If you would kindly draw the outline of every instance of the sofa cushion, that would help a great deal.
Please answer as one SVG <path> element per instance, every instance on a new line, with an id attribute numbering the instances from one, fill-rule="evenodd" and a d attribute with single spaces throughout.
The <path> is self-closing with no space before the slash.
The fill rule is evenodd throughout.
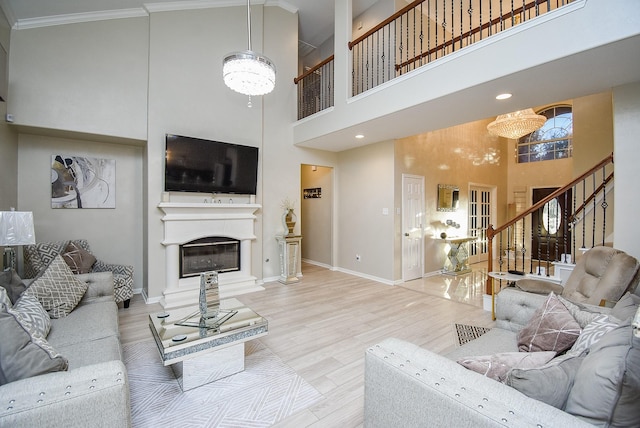
<path id="1" fill-rule="evenodd" d="M 580 327 L 568 310 L 558 299 L 556 295 L 552 292 L 541 307 L 537 309 L 529 322 L 518 334 L 518 346 L 521 351 L 531 352 L 540 351 L 554 351 L 560 353 L 570 348 L 578 337 L 581 331 Z"/>
<path id="2" fill-rule="evenodd" d="M 65 356 L 69 364 L 69 370 L 74 370 L 78 368 L 94 364 L 115 360 L 122 360 L 123 356 L 118 336 L 109 336 L 99 339 L 88 340 L 64 346 L 56 346 L 56 349 Z"/>
<path id="3" fill-rule="evenodd" d="M 31 331 L 43 338 L 46 338 L 51 328 L 51 322 L 49 314 L 44 309 L 37 299 L 37 298 L 29 294 L 25 294 L 18 300 L 11 310 L 15 312 L 20 319 L 21 324 L 26 325 L 29 329 Z"/>
<path id="4" fill-rule="evenodd" d="M 72 240 L 66 247 L 62 254 L 64 260 L 74 274 L 85 274 L 90 272 L 92 267 L 96 261 L 96 258 L 88 251 Z"/>
<path id="5" fill-rule="evenodd" d="M 52 326 L 47 340 L 58 349 L 63 349 L 63 347 L 84 342 L 88 342 L 106 337 L 112 336 L 119 337 L 117 304 L 112 300 L 103 302 L 96 302 L 84 305 L 80 305 L 67 317 L 52 320 Z"/>
<path id="6" fill-rule="evenodd" d="M 611 310 L 610 315 L 621 321 L 626 320 L 631 317 L 635 314 L 640 304 L 640 296 L 627 292 L 621 298 L 614 306 Z"/>
<path id="7" fill-rule="evenodd" d="M 51 372 L 67 370 L 68 364 L 67 360 L 62 356 L 43 338 L 30 332 L 28 328 L 20 322 L 20 318 L 14 312 L 10 312 L 3 303 L 0 307 L 0 335 L 2 342 L 0 349 L 0 385 L 18 380 Z"/>
<path id="8" fill-rule="evenodd" d="M 35 296 L 52 318 L 58 318 L 67 316 L 76 306 L 79 303 L 87 289 L 87 284 L 77 279 L 71 271 L 60 255 L 57 255 L 47 267 L 31 284 L 24 292 Z"/>
<path id="9" fill-rule="evenodd" d="M 580 366 L 576 376 L 574 385 L 569 395 L 565 411 L 595 425 L 606 426 L 640 426 L 640 408 L 638 404 L 640 400 L 640 338 L 634 336 L 630 320 L 610 331 L 595 344 Z"/>
<path id="10" fill-rule="evenodd" d="M 464 358 L 457 361 L 461 365 L 482 375 L 504 383 L 507 373 L 514 368 L 530 368 L 542 366 L 551 360 L 557 353 L 552 352 L 510 352 L 491 355 L 479 356 Z"/>
<path id="11" fill-rule="evenodd" d="M 10 300 L 12 304 L 16 304 L 15 303 L 26 289 L 25 285 L 14 269 L 8 269 L 0 273 L 0 287 L 5 289 Z"/>
<path id="12" fill-rule="evenodd" d="M 578 356 L 566 354 L 565 355 L 557 357 L 541 367 L 533 368 L 515 368 L 507 374 L 505 383 L 532 398 L 548 404 L 560 409 L 564 408 L 570 391 L 573 386 L 576 374 L 585 356 Z"/>

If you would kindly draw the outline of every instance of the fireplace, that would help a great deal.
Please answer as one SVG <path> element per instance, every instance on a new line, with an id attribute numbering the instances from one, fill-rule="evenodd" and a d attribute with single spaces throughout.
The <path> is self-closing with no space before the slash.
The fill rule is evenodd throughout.
<path id="1" fill-rule="evenodd" d="M 160 302 L 165 309 L 197 304 L 199 300 L 200 280 L 198 271 L 219 270 L 219 286 L 220 298 L 224 299 L 251 292 L 264 290 L 252 272 L 252 241 L 256 240 L 254 225 L 256 218 L 255 213 L 261 205 L 237 203 L 233 204 L 213 203 L 163 202 L 157 206 L 163 211 L 164 237 L 162 244 L 165 248 L 166 287 Z M 199 244 L 216 237 L 213 248 L 199 248 Z M 235 246 L 239 255 L 232 257 L 225 253 Z M 183 262 L 183 252 L 186 248 L 188 260 L 193 255 L 193 260 Z M 186 263 L 188 266 L 187 277 L 180 273 Z M 212 254 L 224 250 L 224 255 Z"/>
<path id="2" fill-rule="evenodd" d="M 240 270 L 240 241 L 236 239 L 225 237 L 206 237 L 191 241 L 180 246 L 180 278 L 185 278 L 199 275 L 200 273 L 208 271 L 216 271 L 220 273 L 227 272 L 232 272 Z"/>

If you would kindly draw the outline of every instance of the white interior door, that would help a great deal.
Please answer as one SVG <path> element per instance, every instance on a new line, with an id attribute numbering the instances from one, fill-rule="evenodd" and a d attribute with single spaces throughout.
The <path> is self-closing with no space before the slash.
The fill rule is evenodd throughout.
<path id="1" fill-rule="evenodd" d="M 486 234 L 486 230 L 489 225 L 493 223 L 494 199 L 494 188 L 474 185 L 470 185 L 469 192 L 469 205 L 468 209 L 469 215 L 469 235 L 477 239 L 469 244 L 469 263 L 476 263 L 487 260 L 488 254 L 488 242 Z"/>
<path id="2" fill-rule="evenodd" d="M 424 177 L 403 174 L 402 179 L 402 234 L 402 269 L 403 281 L 407 281 L 423 277 L 424 265 L 424 258 L 423 254 L 424 242 Z"/>

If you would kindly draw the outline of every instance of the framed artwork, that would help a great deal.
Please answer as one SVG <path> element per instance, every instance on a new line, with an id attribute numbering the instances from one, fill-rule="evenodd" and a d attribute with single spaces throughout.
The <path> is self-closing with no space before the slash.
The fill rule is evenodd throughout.
<path id="1" fill-rule="evenodd" d="M 51 208 L 115 208 L 115 160 L 74 156 L 62 154 L 53 154 L 51 160 Z"/>
<path id="2" fill-rule="evenodd" d="M 306 199 L 314 199 L 321 198 L 322 190 L 321 188 L 309 188 L 303 190 L 303 198 Z"/>

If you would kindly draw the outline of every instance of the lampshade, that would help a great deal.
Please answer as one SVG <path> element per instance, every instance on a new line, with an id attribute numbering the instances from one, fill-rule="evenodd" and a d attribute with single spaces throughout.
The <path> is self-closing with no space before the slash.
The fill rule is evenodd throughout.
<path id="1" fill-rule="evenodd" d="M 275 86 L 275 82 L 276 68 L 272 61 L 266 57 L 251 50 L 251 21 L 250 0 L 247 0 L 247 21 L 248 49 L 244 51 L 231 53 L 226 56 L 223 61 L 223 79 L 226 85 L 231 89 L 242 94 L 252 96 L 264 95 L 271 92 Z"/>
<path id="2" fill-rule="evenodd" d="M 5 211 L 0 213 L 0 246 L 14 246 L 35 244 L 35 238 L 33 218 L 33 212 Z"/>
<path id="3" fill-rule="evenodd" d="M 249 50 L 239 52 L 235 52 L 228 55 L 224 58 L 223 67 L 223 78 L 226 85 L 231 89 L 242 94 L 252 96 L 264 95 L 271 92 L 275 86 L 275 78 L 276 72 L 274 64 L 266 57 Z"/>
<path id="4" fill-rule="evenodd" d="M 545 116 L 536 114 L 531 108 L 523 110 L 517 111 L 511 113 L 500 115 L 492 122 L 487 125 L 487 130 L 493 135 L 513 139 L 517 139 L 538 129 L 544 125 L 547 119 Z"/>

